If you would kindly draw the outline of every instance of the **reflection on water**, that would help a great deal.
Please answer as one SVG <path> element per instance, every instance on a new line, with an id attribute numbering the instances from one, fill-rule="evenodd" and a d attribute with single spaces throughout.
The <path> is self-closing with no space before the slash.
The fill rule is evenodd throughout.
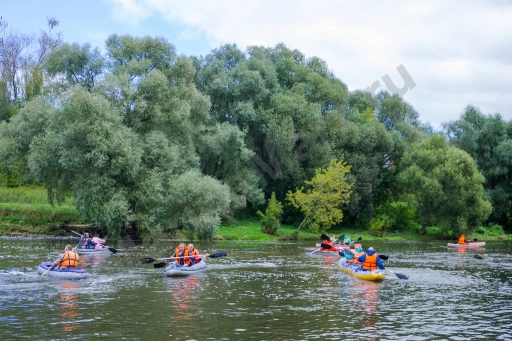
<path id="1" fill-rule="evenodd" d="M 193 324 L 199 313 L 198 301 L 201 290 L 201 280 L 202 274 L 196 274 L 188 277 L 180 278 L 165 278 L 170 293 L 170 305 L 172 308 L 173 313 L 170 319 L 170 327 L 179 334 L 186 335 L 190 330 L 190 328 L 194 328 Z"/>
<path id="2" fill-rule="evenodd" d="M 411 279 L 402 280 L 390 274 L 380 283 L 362 281 L 339 270 L 336 265 L 339 258 L 333 255 L 307 255 L 303 250 L 311 245 L 288 243 L 220 242 L 214 245 L 197 245 L 204 250 L 228 249 L 228 256 L 208 260 L 208 271 L 184 278 L 165 278 L 161 269 L 137 264 L 140 257 L 166 255 L 175 242 L 124 247 L 116 255 L 82 255 L 80 265 L 92 273 L 89 278 L 77 281 L 50 280 L 37 275 L 36 268 L 41 261 L 54 259 L 68 242 L 63 240 L 0 239 L 0 339 L 69 340 L 109 339 L 114 340 L 351 340 L 512 340 L 510 317 L 512 310 L 512 244 L 505 242 L 488 242 L 485 250 L 448 249 L 445 243 L 395 242 L 372 242 L 378 253 L 389 255 L 385 265 L 397 273 L 407 274 Z"/>
<path id="3" fill-rule="evenodd" d="M 59 289 L 60 298 L 62 302 L 60 306 L 61 310 L 62 321 L 63 327 L 63 331 L 67 332 L 71 332 L 78 329 L 80 326 L 79 320 L 80 316 L 78 312 L 78 296 L 75 289 L 79 288 L 79 283 L 70 281 L 65 281 L 55 285 L 60 288 Z"/>

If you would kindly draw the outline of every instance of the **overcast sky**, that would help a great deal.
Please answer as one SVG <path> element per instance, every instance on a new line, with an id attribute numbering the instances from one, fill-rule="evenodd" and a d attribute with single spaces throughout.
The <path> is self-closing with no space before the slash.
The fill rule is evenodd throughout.
<path id="1" fill-rule="evenodd" d="M 299 1 L 261 0 L 257 1 L 213 0 L 91 0 L 83 1 L 39 0 L 1 1 L 0 14 L 11 28 L 21 33 L 35 33 L 46 27 L 46 17 L 54 17 L 61 22 L 58 28 L 66 42 L 90 43 L 103 49 L 106 38 L 113 33 L 137 36 L 163 36 L 175 45 L 180 54 L 193 55 L 204 55 L 223 44 L 236 44 L 242 49 L 252 45 L 272 47 L 281 42 L 293 49 L 298 49 L 308 57 L 316 56 L 326 61 L 336 76 L 346 84 L 350 90 L 363 89 L 378 81 L 386 89 L 382 77 L 388 74 L 399 89 L 405 84 L 396 67 L 402 65 L 416 85 L 402 96 L 420 113 L 420 119 L 436 128 L 443 122 L 457 120 L 466 105 L 473 104 L 486 114 L 499 112 L 507 120 L 512 120 L 512 1 L 387 1 L 362 2 L 317 0 Z"/>

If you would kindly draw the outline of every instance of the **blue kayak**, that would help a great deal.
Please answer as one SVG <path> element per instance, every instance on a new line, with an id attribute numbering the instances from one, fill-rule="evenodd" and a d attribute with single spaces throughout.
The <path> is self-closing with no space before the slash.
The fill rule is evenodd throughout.
<path id="1" fill-rule="evenodd" d="M 47 272 L 47 271 L 52 264 L 51 262 L 43 262 L 37 267 L 37 272 L 42 275 L 42 274 L 46 273 L 44 277 L 56 278 L 63 279 L 80 279 L 89 277 L 89 273 L 85 269 L 77 267 L 59 269 L 55 268 Z"/>
<path id="2" fill-rule="evenodd" d="M 199 263 L 191 266 L 180 266 L 176 263 L 175 262 L 170 265 L 164 269 L 164 275 L 170 277 L 177 277 L 188 276 L 197 273 L 202 272 L 206 270 L 207 266 L 204 260 L 202 260 Z"/>
<path id="3" fill-rule="evenodd" d="M 102 248 L 96 249 L 94 248 L 88 249 L 74 248 L 73 251 L 80 255 L 95 254 L 102 254 L 110 251 L 109 250 L 107 247 L 103 246 Z"/>

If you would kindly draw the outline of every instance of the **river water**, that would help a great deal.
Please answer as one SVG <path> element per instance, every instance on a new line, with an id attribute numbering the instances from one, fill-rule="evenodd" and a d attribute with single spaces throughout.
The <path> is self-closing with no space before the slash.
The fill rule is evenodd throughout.
<path id="1" fill-rule="evenodd" d="M 140 257 L 168 257 L 177 243 L 168 241 L 151 245 L 117 244 L 118 253 L 101 256 L 81 256 L 81 265 L 91 272 L 91 278 L 73 281 L 42 278 L 35 270 L 41 261 L 52 261 L 71 239 L 0 238 L 0 340 L 302 340 L 512 340 L 512 242 L 488 242 L 485 249 L 461 251 L 448 249 L 445 242 L 371 242 L 363 247 L 374 246 L 378 252 L 390 256 L 385 264 L 391 271 L 408 275 L 410 280 L 403 280 L 389 273 L 383 282 L 376 283 L 359 280 L 339 270 L 335 265 L 339 257 L 305 253 L 304 248 L 315 246 L 305 243 L 221 242 L 196 245 L 202 253 L 227 250 L 228 257 L 207 258 L 208 271 L 184 278 L 164 278 L 162 268 L 153 268 L 152 264 L 139 265 Z"/>

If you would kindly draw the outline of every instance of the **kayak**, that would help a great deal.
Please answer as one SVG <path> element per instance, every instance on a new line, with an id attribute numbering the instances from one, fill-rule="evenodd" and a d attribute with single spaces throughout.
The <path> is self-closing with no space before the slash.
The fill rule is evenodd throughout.
<path id="1" fill-rule="evenodd" d="M 329 249 L 325 249 L 321 247 L 321 243 L 317 243 L 315 248 L 306 248 L 306 252 L 308 253 L 330 255 L 338 254 L 340 250 L 347 250 L 351 247 L 350 246 L 341 244 L 338 244 L 333 247 Z M 356 248 L 361 247 L 361 244 L 354 244 L 355 249 Z"/>
<path id="2" fill-rule="evenodd" d="M 53 264 L 50 262 L 43 262 L 37 267 L 37 272 L 42 275 L 42 274 L 46 273 L 44 277 L 56 278 L 63 279 L 81 279 L 89 277 L 89 273 L 85 269 L 77 267 L 70 268 L 56 269 L 56 268 L 47 272 L 48 268 Z"/>
<path id="3" fill-rule="evenodd" d="M 206 270 L 207 266 L 204 260 L 201 260 L 200 262 L 194 265 L 190 266 L 178 266 L 176 262 L 174 262 L 170 265 L 164 269 L 164 276 L 173 277 L 177 277 L 188 276 L 197 273 L 202 272 Z"/>
<path id="4" fill-rule="evenodd" d="M 448 247 L 461 248 L 476 248 L 485 246 L 485 242 L 470 242 L 472 243 L 465 244 L 451 243 L 447 243 Z"/>
<path id="5" fill-rule="evenodd" d="M 74 248 L 73 251 L 80 255 L 95 254 L 102 254 L 110 250 L 107 247 L 103 246 L 102 248 L 96 249 L 95 248 L 91 249 L 86 249 Z"/>
<path id="6" fill-rule="evenodd" d="M 386 274 L 378 270 L 372 270 L 370 271 L 361 269 L 361 265 L 357 264 L 353 264 L 347 263 L 345 258 L 341 258 L 337 264 L 340 269 L 345 272 L 350 274 L 356 278 L 371 281 L 382 281 Z"/>

